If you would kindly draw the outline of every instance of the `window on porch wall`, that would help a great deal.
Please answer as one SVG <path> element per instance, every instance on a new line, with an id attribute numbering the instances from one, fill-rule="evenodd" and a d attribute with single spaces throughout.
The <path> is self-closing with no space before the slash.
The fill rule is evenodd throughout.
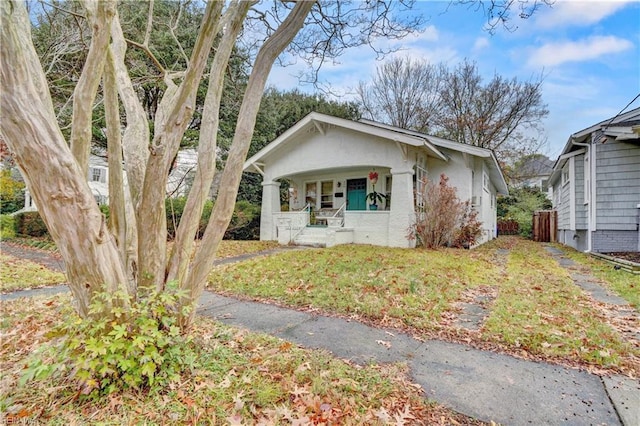
<path id="1" fill-rule="evenodd" d="M 310 204 L 312 208 L 316 208 L 317 192 L 317 186 L 316 182 L 309 182 L 311 183 L 306 183 L 305 188 L 305 203 L 306 203 Z"/>
<path id="2" fill-rule="evenodd" d="M 321 181 L 321 208 L 329 208 L 329 209 L 333 208 L 333 181 Z"/>
<path id="3" fill-rule="evenodd" d="M 390 210 L 391 201 L 392 183 L 392 176 L 388 174 L 385 178 L 385 193 L 386 197 L 385 202 L 385 208 L 386 210 Z"/>

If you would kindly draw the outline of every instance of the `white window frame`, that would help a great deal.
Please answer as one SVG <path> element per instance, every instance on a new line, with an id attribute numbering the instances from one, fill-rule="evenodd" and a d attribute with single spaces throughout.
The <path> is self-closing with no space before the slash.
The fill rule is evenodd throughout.
<path id="1" fill-rule="evenodd" d="M 488 194 L 490 191 L 490 180 L 488 174 L 485 172 L 483 172 L 483 190 L 487 192 Z"/>
<path id="2" fill-rule="evenodd" d="M 423 197 L 425 189 L 425 180 L 428 179 L 428 171 L 426 167 L 426 161 L 423 155 L 418 155 L 416 162 L 416 203 L 418 207 L 424 207 L 424 201 Z"/>
<path id="3" fill-rule="evenodd" d="M 563 165 L 562 172 L 562 178 L 561 180 L 562 186 L 565 186 L 571 181 L 570 176 L 570 163 L 568 160 L 564 166 Z"/>
<path id="4" fill-rule="evenodd" d="M 583 170 L 584 178 L 584 204 L 586 205 L 590 203 L 591 195 L 591 170 L 589 166 L 589 159 L 590 151 L 586 151 L 584 158 L 584 172 Z"/>

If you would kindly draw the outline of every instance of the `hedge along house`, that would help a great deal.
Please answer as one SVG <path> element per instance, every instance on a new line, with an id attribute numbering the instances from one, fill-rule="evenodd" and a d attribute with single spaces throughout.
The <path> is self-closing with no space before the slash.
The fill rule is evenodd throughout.
<path id="1" fill-rule="evenodd" d="M 558 241 L 581 251 L 606 253 L 611 252 L 640 251 L 640 107 L 603 121 L 571 135 L 555 164 L 549 182 L 553 189 L 553 204 L 558 213 Z"/>
<path id="2" fill-rule="evenodd" d="M 483 224 L 482 243 L 496 237 L 496 195 L 509 192 L 496 158 L 491 151 L 369 121 L 363 120 L 357 122 L 314 112 L 308 115 L 244 163 L 245 171 L 259 173 L 263 178 L 263 190 L 260 240 L 276 240 L 283 244 L 293 243 L 331 246 L 337 244 L 354 243 L 396 247 L 412 247 L 416 242 L 407 237 L 416 216 L 416 203 L 429 202 L 420 198 L 423 177 L 437 181 L 443 172 L 449 179 L 449 184 L 457 188 L 458 197 L 463 201 L 470 200 L 479 214 L 478 218 Z M 289 205 L 281 210 L 280 187 L 283 180 L 289 181 Z M 382 197 L 366 197 L 373 192 L 379 193 Z M 378 198 L 377 206 L 372 202 L 371 198 Z"/>

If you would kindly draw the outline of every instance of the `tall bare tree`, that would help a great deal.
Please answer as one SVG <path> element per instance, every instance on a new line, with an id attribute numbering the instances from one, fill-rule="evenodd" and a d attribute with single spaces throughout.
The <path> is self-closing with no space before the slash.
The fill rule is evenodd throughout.
<path id="1" fill-rule="evenodd" d="M 484 82 L 475 63 L 466 60 L 452 69 L 406 58 L 395 58 L 378 67 L 370 83 L 359 83 L 358 96 L 365 113 L 371 118 L 406 129 L 435 134 L 463 143 L 493 150 L 500 160 L 505 161 L 536 152 L 544 141 L 538 137 L 542 119 L 549 113 L 542 99 L 542 77 L 525 82 L 496 75 L 488 82 Z"/>
<path id="2" fill-rule="evenodd" d="M 410 129 L 422 132 L 427 132 L 432 118 L 436 112 L 439 104 L 439 88 L 442 80 L 439 74 L 440 68 L 423 60 L 418 60 L 407 57 L 395 57 L 377 67 L 375 74 L 370 82 L 360 82 L 357 88 L 357 94 L 363 110 L 370 118 L 405 129 Z"/>
<path id="3" fill-rule="evenodd" d="M 488 83 L 484 83 L 475 63 L 466 60 L 452 70 L 444 70 L 442 74 L 443 80 L 440 93 L 440 101 L 437 120 L 439 132 L 446 137 L 459 142 L 490 149 L 502 160 L 514 155 L 529 154 L 537 150 L 541 142 L 536 136 L 543 118 L 548 114 L 548 110 L 542 99 L 542 77 L 525 82 L 518 81 L 516 78 L 508 79 L 496 74 Z M 526 132 L 533 132 L 534 137 L 528 136 Z"/>
<path id="4" fill-rule="evenodd" d="M 181 50 L 183 69 L 168 69 L 154 56 L 149 44 L 154 25 L 154 1 L 147 2 L 148 16 L 143 37 L 139 41 L 126 40 L 114 1 L 81 1 L 87 25 L 91 30 L 91 40 L 82 71 L 74 90 L 70 148 L 58 125 L 45 75 L 32 42 L 30 17 L 22 1 L 0 1 L 0 56 L 3 66 L 0 71 L 2 121 L 0 131 L 14 155 L 44 220 L 66 263 L 69 282 L 79 315 L 89 316 L 89 304 L 98 292 L 123 290 L 139 298 L 154 290 L 163 291 L 169 281 L 176 280 L 187 293 L 183 305 L 192 305 L 202 292 L 219 243 L 231 218 L 245 157 L 249 148 L 259 106 L 269 71 L 276 60 L 290 45 L 311 62 L 333 57 L 348 47 L 371 43 L 378 37 L 400 37 L 412 31 L 419 20 L 393 17 L 396 5 L 409 6 L 411 2 L 378 1 L 351 4 L 307 1 L 293 3 L 276 1 L 271 7 L 253 1 L 207 2 L 191 53 Z M 247 23 L 259 34 L 231 145 L 222 176 L 217 201 L 201 243 L 195 247 L 195 231 L 215 169 L 216 138 L 224 74 L 233 47 Z M 197 107 L 197 92 L 207 71 L 210 64 L 200 132 L 198 168 L 171 254 L 167 255 L 164 196 L 169 169 Z M 110 205 L 113 215 L 108 224 L 97 207 L 87 183 L 87 156 L 91 142 L 91 109 L 100 87 L 104 97 L 110 172 Z M 128 45 L 136 46 L 150 58 L 163 87 L 151 127 L 126 63 Z M 193 312 L 180 320 L 186 328 L 192 319 Z M 178 28 L 179 13 L 172 26 Z"/>

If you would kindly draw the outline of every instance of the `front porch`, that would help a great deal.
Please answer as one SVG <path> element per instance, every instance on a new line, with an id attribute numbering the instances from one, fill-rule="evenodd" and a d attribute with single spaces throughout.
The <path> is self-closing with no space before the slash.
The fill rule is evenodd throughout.
<path id="1" fill-rule="evenodd" d="M 280 183 L 276 181 L 263 182 L 261 240 L 276 240 L 281 244 L 298 244 L 330 247 L 334 245 L 350 243 L 400 247 L 411 247 L 413 243 L 405 237 L 414 217 L 413 180 L 413 169 L 395 169 L 371 166 L 367 167 L 343 169 L 332 169 L 303 173 L 285 177 L 290 184 L 288 201 L 280 199 Z M 381 194 L 376 206 L 368 196 L 373 192 Z M 369 173 L 376 169 L 378 179 L 370 179 Z"/>
<path id="2" fill-rule="evenodd" d="M 387 246 L 398 237 L 394 234 L 390 234 L 390 223 L 391 211 L 349 211 L 341 210 L 330 216 L 315 216 L 316 223 L 311 220 L 314 214 L 308 207 L 300 211 L 278 212 L 273 214 L 273 234 L 278 242 L 283 245 L 303 245 L 321 247 L 330 247 L 341 244 L 369 244 Z"/>

